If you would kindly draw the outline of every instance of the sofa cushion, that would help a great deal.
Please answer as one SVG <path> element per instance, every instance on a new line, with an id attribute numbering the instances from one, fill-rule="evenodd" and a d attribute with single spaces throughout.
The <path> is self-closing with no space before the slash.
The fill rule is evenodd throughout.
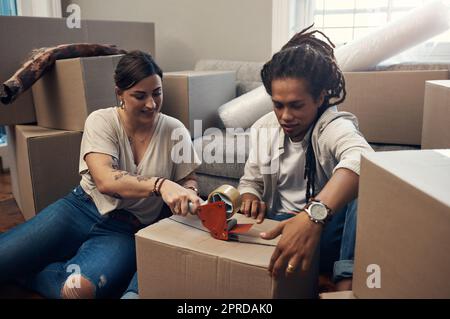
<path id="1" fill-rule="evenodd" d="M 232 70 L 236 71 L 237 89 L 237 97 L 226 103 L 219 108 L 219 116 L 225 127 L 232 128 L 248 128 L 258 119 L 272 110 L 272 102 L 270 97 L 266 92 L 261 81 L 260 72 L 264 63 L 215 60 L 199 60 L 194 68 L 197 70 Z"/>
<path id="2" fill-rule="evenodd" d="M 206 199 L 211 192 L 216 189 L 220 186 L 225 185 L 230 185 L 237 188 L 239 183 L 239 179 L 229 178 L 224 177 L 207 175 L 208 174 L 197 173 L 197 179 L 199 187 L 199 193 L 202 198 Z"/>
<path id="3" fill-rule="evenodd" d="M 255 62 L 226 61 L 226 60 L 199 60 L 196 64 L 194 68 L 195 70 L 204 71 L 214 71 L 221 70 L 225 71 L 229 70 L 232 71 L 236 71 L 236 75 L 237 87 L 236 95 L 239 96 L 252 90 L 256 88 L 262 84 L 260 74 L 261 68 L 262 70 L 263 63 Z"/>
<path id="4" fill-rule="evenodd" d="M 244 132 L 238 133 L 230 132 L 226 132 L 226 130 L 217 130 L 217 134 L 211 134 L 200 137 L 194 140 L 194 145 L 199 157 L 201 155 L 202 163 L 197 170 L 198 173 L 207 174 L 207 175 L 224 177 L 238 179 L 243 175 L 245 163 L 248 157 L 249 149 L 249 133 Z"/>

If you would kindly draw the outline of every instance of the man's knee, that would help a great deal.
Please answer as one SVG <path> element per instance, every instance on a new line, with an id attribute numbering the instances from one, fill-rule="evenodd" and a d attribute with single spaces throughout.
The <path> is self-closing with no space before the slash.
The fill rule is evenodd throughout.
<path id="1" fill-rule="evenodd" d="M 64 299 L 91 299 L 95 298 L 95 286 L 87 279 L 83 277 L 79 274 L 72 274 L 67 278 L 61 291 L 61 297 Z"/>

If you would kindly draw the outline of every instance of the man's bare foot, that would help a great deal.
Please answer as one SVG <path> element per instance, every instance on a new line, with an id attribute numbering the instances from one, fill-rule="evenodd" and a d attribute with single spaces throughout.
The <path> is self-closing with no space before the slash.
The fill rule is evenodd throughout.
<path id="1" fill-rule="evenodd" d="M 335 288 L 338 291 L 348 291 L 352 290 L 352 278 L 346 278 L 348 279 L 343 279 L 336 283 Z"/>

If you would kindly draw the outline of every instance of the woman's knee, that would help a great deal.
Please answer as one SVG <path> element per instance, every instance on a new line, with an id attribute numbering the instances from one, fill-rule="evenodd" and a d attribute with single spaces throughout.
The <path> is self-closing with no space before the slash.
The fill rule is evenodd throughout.
<path id="1" fill-rule="evenodd" d="M 95 299 L 95 285 L 90 281 L 84 277 L 80 274 L 72 274 L 67 278 L 61 291 L 61 299 Z"/>

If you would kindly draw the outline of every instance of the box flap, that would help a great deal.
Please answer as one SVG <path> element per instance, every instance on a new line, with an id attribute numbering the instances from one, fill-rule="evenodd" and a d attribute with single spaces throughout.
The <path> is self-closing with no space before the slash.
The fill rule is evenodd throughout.
<path id="1" fill-rule="evenodd" d="M 431 81 L 427 81 L 426 84 L 428 85 L 441 86 L 446 88 L 450 88 L 450 80 L 435 80 Z"/>

